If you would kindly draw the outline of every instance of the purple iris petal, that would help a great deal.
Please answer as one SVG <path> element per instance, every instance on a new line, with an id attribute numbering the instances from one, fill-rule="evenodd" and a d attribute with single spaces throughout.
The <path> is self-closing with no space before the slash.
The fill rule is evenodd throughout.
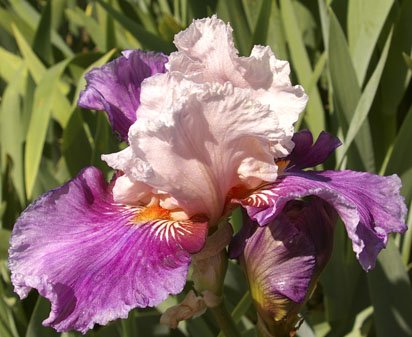
<path id="1" fill-rule="evenodd" d="M 26 297 L 31 288 L 35 288 L 43 296 L 49 299 L 52 304 L 50 316 L 43 323 L 60 331 L 74 329 L 85 332 L 96 324 L 105 324 L 109 321 L 118 318 L 126 318 L 130 310 L 136 307 L 154 306 L 171 294 L 179 294 L 185 283 L 191 254 L 202 248 L 207 230 L 207 223 L 179 223 L 162 220 L 139 221 L 133 208 L 119 205 L 113 203 L 110 187 L 106 183 L 101 172 L 95 168 L 86 168 L 75 178 L 61 187 L 44 194 L 25 211 L 18 220 L 12 234 L 9 263 L 15 290 L 22 298 Z M 170 229 L 176 225 L 171 236 Z"/>
<path id="2" fill-rule="evenodd" d="M 302 130 L 302 131 L 295 133 L 292 139 L 292 141 L 296 144 L 291 154 L 286 159 L 291 161 L 290 167 L 301 169 L 311 167 L 313 167 L 322 163 L 333 153 L 335 149 L 341 145 L 340 140 L 334 136 L 326 132 L 322 131 L 313 145 L 313 136 L 309 130 Z"/>
<path id="3" fill-rule="evenodd" d="M 231 245 L 230 249 L 239 250 L 234 245 L 242 244 L 243 248 L 243 253 L 240 259 L 246 273 L 250 285 L 252 298 L 256 301 L 258 310 L 263 318 L 268 322 L 280 321 L 287 316 L 290 318 L 299 311 L 300 306 L 295 304 L 301 304 L 310 293 L 310 289 L 316 282 L 317 278 L 329 259 L 332 249 L 334 223 L 336 219 L 336 213 L 321 199 L 315 197 L 308 201 L 292 201 L 288 203 L 280 214 L 266 226 L 261 227 L 249 220 L 245 224 L 248 234 L 240 233 L 242 239 Z"/>
<path id="4" fill-rule="evenodd" d="M 137 50 L 128 50 L 123 52 L 122 56 L 107 64 L 101 67 L 93 69 L 85 75 L 87 82 L 86 89 L 81 92 L 78 103 L 79 106 L 88 109 L 103 110 L 107 112 L 113 130 L 118 133 L 122 140 L 127 140 L 127 136 L 129 128 L 136 119 L 136 111 L 140 104 L 140 94 L 141 84 L 143 80 L 157 73 L 165 73 L 165 64 L 168 60 L 167 56 L 160 53 L 148 52 Z"/>
<path id="5" fill-rule="evenodd" d="M 406 213 L 406 208 L 403 198 L 400 194 L 401 181 L 396 175 L 385 177 L 376 175 L 351 171 L 290 171 L 274 184 L 241 201 L 246 208 L 249 215 L 261 225 L 265 225 L 271 221 L 280 213 L 287 201 L 311 195 L 315 195 L 329 202 L 337 211 L 345 224 L 349 236 L 353 242 L 353 248 L 362 266 L 366 270 L 373 268 L 379 251 L 386 246 L 388 232 L 403 232 L 407 229 L 404 221 Z"/>

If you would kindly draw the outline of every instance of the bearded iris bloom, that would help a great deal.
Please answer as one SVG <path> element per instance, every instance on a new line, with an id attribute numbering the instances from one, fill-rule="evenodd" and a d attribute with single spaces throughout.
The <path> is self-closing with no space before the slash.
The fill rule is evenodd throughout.
<path id="1" fill-rule="evenodd" d="M 386 246 L 389 232 L 403 232 L 407 229 L 403 222 L 406 212 L 406 208 L 403 199 L 399 194 L 400 180 L 396 175 L 384 177 L 367 173 L 350 171 L 313 171 L 304 169 L 323 163 L 332 152 L 341 144 L 339 140 L 327 133 L 322 132 L 314 145 L 311 133 L 306 130 L 294 134 L 295 147 L 291 154 L 283 160 L 284 169 L 274 184 L 265 186 L 248 197 L 239 201 L 245 208 L 249 216 L 245 217 L 245 225 L 231 243 L 230 250 L 231 257 L 239 259 L 245 271 L 251 289 L 251 293 L 264 329 L 275 336 L 288 336 L 297 324 L 299 310 L 307 299 L 314 287 L 332 252 L 334 227 L 338 214 L 343 221 L 357 257 L 363 269 L 367 271 L 374 267 L 378 252 Z"/>
<path id="2" fill-rule="evenodd" d="M 249 57 L 239 57 L 233 43 L 231 27 L 215 17 L 194 21 L 189 28 L 175 36 L 177 51 L 168 56 L 138 51 L 127 51 L 118 59 L 102 67 L 93 70 L 85 77 L 88 83 L 79 100 L 79 105 L 86 108 L 107 111 L 112 128 L 129 146 L 119 152 L 102 157 L 116 172 L 111 182 L 107 184 L 98 168 L 85 168 L 78 176 L 64 185 L 43 195 L 24 211 L 14 227 L 11 243 L 9 264 L 16 293 L 24 298 L 33 287 L 52 304 L 50 317 L 43 323 L 61 331 L 73 329 L 85 332 L 96 324 L 105 324 L 113 319 L 126 317 L 130 309 L 157 305 L 169 295 L 181 292 L 184 286 L 192 255 L 202 251 L 208 235 L 240 205 L 247 211 L 253 224 L 244 226 L 251 233 L 250 226 L 260 226 L 282 231 L 284 221 L 292 222 L 288 201 L 314 194 L 329 213 L 332 205 L 344 221 L 360 262 L 365 269 L 372 267 L 377 254 L 385 245 L 388 232 L 404 232 L 405 207 L 399 193 L 399 179 L 349 171 L 316 173 L 301 170 L 322 162 L 338 142 L 324 132 L 313 146 L 310 133 L 294 133 L 294 126 L 308 99 L 301 86 L 291 86 L 289 63 L 277 59 L 269 47 L 255 46 Z M 260 228 L 256 227 L 252 236 L 242 235 L 236 239 L 237 256 L 243 254 L 247 270 L 254 261 L 247 254 L 254 235 L 259 235 Z M 316 215 L 321 208 L 315 203 L 299 207 Z M 311 234 L 316 237 L 316 231 L 308 229 Z M 290 294 L 285 283 L 283 290 Z"/>

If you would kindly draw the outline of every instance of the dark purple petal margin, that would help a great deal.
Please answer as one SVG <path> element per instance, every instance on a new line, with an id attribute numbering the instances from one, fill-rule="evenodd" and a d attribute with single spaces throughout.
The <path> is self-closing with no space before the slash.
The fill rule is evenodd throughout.
<path id="1" fill-rule="evenodd" d="M 313 136 L 309 130 L 301 130 L 303 131 L 297 132 L 293 135 L 292 140 L 295 144 L 295 146 L 291 154 L 285 159 L 290 160 L 290 167 L 301 169 L 310 167 L 314 167 L 326 161 L 326 160 L 341 144 L 340 140 L 334 136 L 326 132 L 322 131 L 313 145 Z"/>

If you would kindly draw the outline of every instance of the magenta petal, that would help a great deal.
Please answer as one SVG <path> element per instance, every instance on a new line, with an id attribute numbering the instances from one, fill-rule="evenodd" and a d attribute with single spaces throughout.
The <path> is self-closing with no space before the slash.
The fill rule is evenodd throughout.
<path id="1" fill-rule="evenodd" d="M 140 96 L 141 84 L 143 80 L 157 73 L 161 73 L 165 72 L 165 64 L 169 58 L 160 53 L 146 52 L 138 50 L 129 50 L 124 52 L 122 56 L 107 64 L 101 67 L 93 69 L 85 75 L 87 83 L 86 89 L 81 92 L 78 103 L 79 106 L 88 109 L 103 110 L 107 112 L 113 130 L 119 134 L 122 140 L 127 140 L 128 129 L 136 119 L 136 111 L 140 104 Z"/>
<path id="2" fill-rule="evenodd" d="M 249 281 L 252 297 L 256 303 L 259 313 L 269 322 L 279 321 L 298 312 L 301 303 L 306 299 L 315 283 L 317 278 L 329 259 L 332 250 L 333 232 L 336 215 L 329 205 L 320 199 L 314 198 L 309 201 L 290 201 L 280 214 L 266 226 L 261 227 L 247 219 L 245 225 L 249 233 L 246 237 L 243 233 L 243 253 L 241 257 L 241 261 Z M 236 248 L 232 244 L 231 249 Z"/>
<path id="3" fill-rule="evenodd" d="M 127 317 L 129 311 L 136 307 L 154 306 L 162 301 L 170 294 L 177 294 L 183 289 L 190 260 L 190 254 L 202 249 L 207 231 L 207 223 L 174 223 L 163 220 L 138 222 L 134 209 L 113 203 L 112 196 L 101 172 L 95 168 L 87 168 L 71 181 L 59 188 L 46 193 L 25 210 L 15 225 L 11 240 L 9 265 L 15 290 L 21 298 L 26 297 L 31 288 L 35 288 L 43 296 L 49 299 L 52 305 L 49 318 L 44 321 L 45 325 L 53 327 L 60 332 L 73 329 L 85 332 L 96 324 L 104 324 L 114 319 Z"/>
<path id="4" fill-rule="evenodd" d="M 340 140 L 334 136 L 326 132 L 322 131 L 319 135 L 315 143 L 313 145 L 313 136 L 309 130 L 303 130 L 293 135 L 292 140 L 294 142 L 295 146 L 291 154 L 286 159 L 291 161 L 290 167 L 302 169 L 304 168 L 313 167 L 326 161 L 326 160 L 341 144 Z"/>
<path id="5" fill-rule="evenodd" d="M 395 232 L 403 232 L 407 229 L 404 221 L 406 213 L 406 207 L 403 198 L 400 194 L 401 183 L 399 178 L 395 175 L 384 177 L 376 175 L 351 171 L 324 171 L 320 172 L 308 171 L 293 171 L 280 178 L 277 183 L 241 201 L 246 208 L 250 216 L 262 225 L 267 224 L 279 214 L 287 201 L 311 195 L 316 195 L 332 204 L 344 222 L 349 236 L 353 243 L 353 248 L 362 266 L 366 270 L 373 268 L 379 251 L 386 246 L 388 233 Z"/>

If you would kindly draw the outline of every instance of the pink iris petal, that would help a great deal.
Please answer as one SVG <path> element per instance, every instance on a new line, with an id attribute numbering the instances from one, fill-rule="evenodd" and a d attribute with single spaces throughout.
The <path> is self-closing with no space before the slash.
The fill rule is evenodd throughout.
<path id="1" fill-rule="evenodd" d="M 386 177 L 365 173 L 350 171 L 295 171 L 291 170 L 284 176 L 279 178 L 275 184 L 268 186 L 247 198 L 240 201 L 246 208 L 250 216 L 263 226 L 276 218 L 288 201 L 306 196 L 315 195 L 329 202 L 336 210 L 345 224 L 349 236 L 353 243 L 353 248 L 363 268 L 368 270 L 374 267 L 377 255 L 386 245 L 388 234 L 392 232 L 398 232 L 403 233 L 406 229 L 405 221 L 406 208 L 403 198 L 400 194 L 401 183 L 399 178 L 395 175 Z"/>
<path id="2" fill-rule="evenodd" d="M 127 140 L 128 129 L 136 119 L 136 111 L 140 103 L 140 87 L 143 80 L 157 73 L 165 72 L 164 66 L 167 61 L 167 57 L 160 53 L 146 52 L 138 50 L 124 51 L 122 56 L 111 62 L 101 67 L 93 69 L 85 75 L 87 83 L 86 89 L 81 92 L 78 103 L 82 107 L 88 109 L 103 110 L 107 112 L 111 124 L 114 131 L 117 132 L 122 140 Z"/>
<path id="3" fill-rule="evenodd" d="M 139 113 L 139 118 L 129 131 L 130 146 L 121 152 L 103 157 L 109 165 L 124 172 L 131 181 L 142 182 L 172 195 L 189 215 L 204 214 L 208 216 L 212 223 L 221 216 L 227 196 L 231 188 L 242 185 L 252 189 L 264 181 L 269 182 L 277 180 L 277 167 L 273 161 L 274 151 L 271 145 L 282 137 L 282 131 L 275 128 L 278 122 L 277 115 L 266 106 L 250 98 L 250 90 L 235 88 L 228 82 L 223 85 L 216 83 L 197 84 L 174 75 L 159 74 L 144 81 L 142 88 L 143 93 Z"/>
<path id="4" fill-rule="evenodd" d="M 213 224 L 221 217 L 230 191 L 234 188 L 253 189 L 265 182 L 274 182 L 277 177 L 277 166 L 273 159 L 288 155 L 292 149 L 293 124 L 306 105 L 307 97 L 300 86 L 292 87 L 289 78 L 289 67 L 287 62 L 277 60 L 270 49 L 257 46 L 253 49 L 251 56 L 246 58 L 238 57 L 233 45 L 230 26 L 215 17 L 194 21 L 188 29 L 176 35 L 175 41 L 178 51 L 170 56 L 166 74 L 157 74 L 145 80 L 142 84 L 141 103 L 137 112 L 139 117 L 129 131 L 129 147 L 121 152 L 102 157 L 110 166 L 123 172 L 135 184 L 144 183 L 175 198 L 179 206 L 190 215 L 206 214 Z M 128 194 L 119 188 L 115 188 L 115 199 Z"/>
<path id="5" fill-rule="evenodd" d="M 59 188 L 44 194 L 23 213 L 16 223 L 12 234 L 9 263 L 15 290 L 22 298 L 26 297 L 31 288 L 37 289 L 41 295 L 49 299 L 52 304 L 50 316 L 43 323 L 60 331 L 73 329 L 85 332 L 96 324 L 104 324 L 116 318 L 126 318 L 130 309 L 157 305 L 170 294 L 177 294 L 183 289 L 190 260 L 190 254 L 198 251 L 203 247 L 207 230 L 207 224 L 187 221 L 178 222 L 164 219 L 150 219 L 150 211 L 138 213 L 139 209 L 114 204 L 110 188 L 105 181 L 101 172 L 95 168 L 87 168 L 71 181 Z"/>
<path id="6" fill-rule="evenodd" d="M 249 57 L 239 57 L 238 52 L 235 48 L 230 24 L 226 24 L 215 16 L 195 21 L 188 28 L 175 36 L 174 42 L 178 50 L 170 55 L 167 66 L 169 70 L 181 73 L 187 78 L 199 83 L 210 82 L 216 82 L 220 83 L 231 82 L 235 87 L 252 89 L 250 95 L 256 100 L 263 104 L 267 104 L 277 115 L 279 122 L 278 127 L 282 128 L 284 135 L 282 139 L 278 139 L 277 144 L 276 158 L 285 156 L 293 149 L 293 144 L 290 140 L 294 132 L 293 123 L 297 121 L 299 115 L 306 106 L 307 98 L 302 86 L 292 86 L 289 77 L 290 71 L 289 62 L 276 59 L 270 47 L 254 46 Z"/>

